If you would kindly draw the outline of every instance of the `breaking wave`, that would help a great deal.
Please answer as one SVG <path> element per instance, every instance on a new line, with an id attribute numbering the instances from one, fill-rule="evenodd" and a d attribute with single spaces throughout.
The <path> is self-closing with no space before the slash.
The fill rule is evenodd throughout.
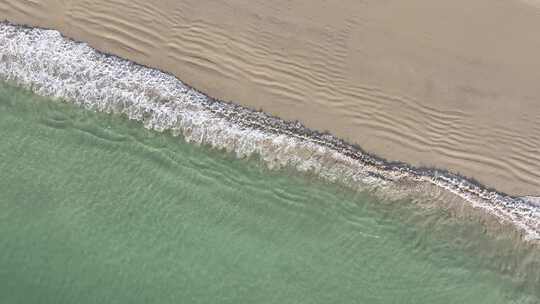
<path id="1" fill-rule="evenodd" d="M 58 98 L 92 110 L 126 115 L 129 119 L 141 121 L 146 128 L 158 131 L 170 131 L 175 135 L 182 135 L 187 141 L 233 152 L 240 158 L 256 155 L 271 168 L 288 166 L 303 172 L 309 172 L 331 182 L 339 182 L 355 189 L 367 189 L 390 195 L 438 195 L 442 192 L 449 193 L 467 202 L 473 207 L 482 209 L 500 220 L 511 224 L 521 232 L 526 240 L 540 240 L 540 201 L 530 197 L 514 197 L 489 189 L 470 179 L 442 170 L 427 168 L 416 168 L 403 163 L 389 162 L 364 152 L 358 147 L 347 143 L 331 135 L 310 130 L 297 122 L 290 122 L 234 104 L 220 101 L 205 95 L 188 86 L 173 76 L 117 57 L 98 52 L 84 43 L 76 42 L 64 37 L 57 31 L 19 26 L 0 22 L 0 80 L 11 82 L 31 90 L 40 95 Z"/>

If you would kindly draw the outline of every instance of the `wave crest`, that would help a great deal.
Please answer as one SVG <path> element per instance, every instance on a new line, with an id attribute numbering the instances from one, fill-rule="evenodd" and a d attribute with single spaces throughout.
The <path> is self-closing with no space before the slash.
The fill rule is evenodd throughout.
<path id="1" fill-rule="evenodd" d="M 329 181 L 342 183 L 356 189 L 378 189 L 387 194 L 401 195 L 414 188 L 425 189 L 426 185 L 437 192 L 443 190 L 458 196 L 476 208 L 482 208 L 499 219 L 511 223 L 522 232 L 527 240 L 540 239 L 540 204 L 531 199 L 512 197 L 485 187 L 467 178 L 443 170 L 412 167 L 404 163 L 388 162 L 330 135 L 310 130 L 297 122 L 288 122 L 261 112 L 211 98 L 186 85 L 173 76 L 123 59 L 98 52 L 87 45 L 65 38 L 57 31 L 18 26 L 0 22 L 0 79 L 28 88 L 40 95 L 59 98 L 92 110 L 126 115 L 129 119 L 141 121 L 146 128 L 161 131 L 169 130 L 176 135 L 182 135 L 187 141 L 233 152 L 239 157 L 257 155 L 272 168 L 289 166 L 303 172 L 311 172 Z"/>

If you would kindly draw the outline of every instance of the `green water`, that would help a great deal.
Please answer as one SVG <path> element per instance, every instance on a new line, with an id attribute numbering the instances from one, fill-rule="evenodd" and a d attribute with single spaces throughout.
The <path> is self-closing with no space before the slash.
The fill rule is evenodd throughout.
<path id="1" fill-rule="evenodd" d="M 468 303 L 535 303 L 534 289 L 515 283 L 515 279 L 490 268 L 482 257 L 449 242 L 453 234 L 474 234 L 478 229 L 474 224 L 446 225 L 437 222 L 453 222 L 440 211 L 418 211 L 404 203 L 381 203 L 367 194 L 355 193 L 286 171 L 270 172 L 255 160 L 236 160 L 226 153 L 186 144 L 179 138 L 144 130 L 139 124 L 117 117 L 85 111 L 70 105 L 43 99 L 17 89 L 0 86 L 0 303 Z M 445 227 L 461 227 L 459 231 L 444 231 Z M 416 225 L 420 218 L 433 220 Z"/>

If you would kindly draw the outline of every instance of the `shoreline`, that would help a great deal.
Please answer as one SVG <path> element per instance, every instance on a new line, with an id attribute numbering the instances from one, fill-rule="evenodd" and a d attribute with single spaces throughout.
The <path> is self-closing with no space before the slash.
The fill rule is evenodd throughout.
<path id="1" fill-rule="evenodd" d="M 18 2 L 9 0 L 0 5 L 0 19 L 59 30 L 68 37 L 86 42 L 94 48 L 172 74 L 205 93 L 289 120 L 296 120 L 313 130 L 325 130 L 384 159 L 396 160 L 420 168 L 444 168 L 460 176 L 474 177 L 482 184 L 513 196 L 540 195 L 540 160 L 539 156 L 540 135 L 537 79 L 540 75 L 535 67 L 540 61 L 533 51 L 540 47 L 540 39 L 524 33 L 537 23 L 532 7 L 514 0 L 493 4 L 486 0 L 469 1 L 463 6 L 459 3 L 437 4 L 424 0 L 415 0 L 406 4 L 348 1 L 323 9 L 324 3 L 316 3 L 310 7 L 281 3 L 268 4 L 255 2 L 229 1 L 210 4 L 187 0 L 173 3 L 159 2 L 149 6 L 139 0 L 129 1 L 64 2 L 55 0 Z M 510 21 L 500 28 L 497 21 L 503 12 Z"/>
<path id="2" fill-rule="evenodd" d="M 11 25 L 3 21 L 0 25 L 0 39 L 7 47 L 0 59 L 0 75 L 2 79 L 25 87 L 40 95 L 60 98 L 87 108 L 103 112 L 124 114 L 130 119 L 141 121 L 146 128 L 162 131 L 169 130 L 175 135 L 183 135 L 188 142 L 203 144 L 233 152 L 240 158 L 256 154 L 270 167 L 290 166 L 301 172 L 311 172 L 328 181 L 339 182 L 357 189 L 380 189 L 384 193 L 392 193 L 398 196 L 411 196 L 416 191 L 410 183 L 418 183 L 420 187 L 434 187 L 459 196 L 473 207 L 482 209 L 502 221 L 509 221 L 522 233 L 525 240 L 540 240 L 540 205 L 487 188 L 474 180 L 442 170 L 426 168 L 416 168 L 400 162 L 389 162 L 331 135 L 312 131 L 298 122 L 288 122 L 263 112 L 257 112 L 243 106 L 214 99 L 186 85 L 172 75 L 131 62 L 114 55 L 108 55 L 65 37 L 56 31 Z"/>

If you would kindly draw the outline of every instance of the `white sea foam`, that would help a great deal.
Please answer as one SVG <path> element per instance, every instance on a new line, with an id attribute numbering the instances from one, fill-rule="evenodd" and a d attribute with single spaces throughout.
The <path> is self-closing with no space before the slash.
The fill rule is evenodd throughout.
<path id="1" fill-rule="evenodd" d="M 239 158 L 257 155 L 272 168 L 289 166 L 303 172 L 310 172 L 330 181 L 343 183 L 356 189 L 378 189 L 384 193 L 403 194 L 404 184 L 410 187 L 429 184 L 431 188 L 451 192 L 465 200 L 475 207 L 483 209 L 503 221 L 510 222 L 524 234 L 525 239 L 540 239 L 540 204 L 524 198 L 514 198 L 486 188 L 470 180 L 445 171 L 430 169 L 417 169 L 404 164 L 389 163 L 368 154 L 332 136 L 311 131 L 298 123 L 288 122 L 232 104 L 215 100 L 189 87 L 173 76 L 120 58 L 100 53 L 83 43 L 75 42 L 61 36 L 58 31 L 22 27 L 0 22 L 0 80 L 8 81 L 30 89 L 40 95 L 59 98 L 92 110 L 126 115 L 129 119 L 141 121 L 146 128 L 158 131 L 170 130 L 174 135 L 182 135 L 188 141 L 234 152 Z"/>

